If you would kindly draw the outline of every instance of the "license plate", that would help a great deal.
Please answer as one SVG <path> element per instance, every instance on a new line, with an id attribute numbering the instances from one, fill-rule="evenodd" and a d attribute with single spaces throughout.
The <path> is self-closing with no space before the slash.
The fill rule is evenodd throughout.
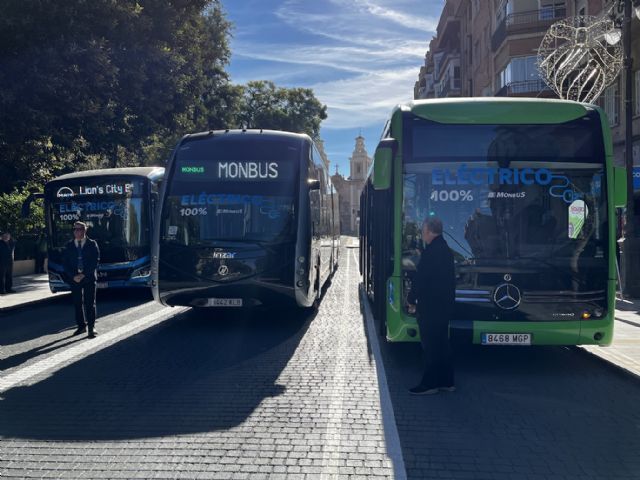
<path id="1" fill-rule="evenodd" d="M 108 288 L 108 283 L 106 282 L 97 282 L 96 285 L 96 287 L 101 289 Z"/>
<path id="2" fill-rule="evenodd" d="M 483 333 L 481 339 L 483 345 L 531 345 L 531 341 L 532 335 L 529 333 Z"/>
<path id="3" fill-rule="evenodd" d="M 243 303 L 243 299 L 231 298 L 209 298 L 207 302 L 207 306 L 214 307 L 242 307 Z"/>

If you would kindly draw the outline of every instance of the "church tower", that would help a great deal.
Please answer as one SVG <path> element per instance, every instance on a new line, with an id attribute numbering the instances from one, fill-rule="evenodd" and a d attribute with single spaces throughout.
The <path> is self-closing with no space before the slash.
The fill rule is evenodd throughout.
<path id="1" fill-rule="evenodd" d="M 368 155 L 364 143 L 364 138 L 362 135 L 358 135 L 355 140 L 356 140 L 355 148 L 350 159 L 350 180 L 363 180 L 365 179 L 371 164 L 371 159 Z"/>

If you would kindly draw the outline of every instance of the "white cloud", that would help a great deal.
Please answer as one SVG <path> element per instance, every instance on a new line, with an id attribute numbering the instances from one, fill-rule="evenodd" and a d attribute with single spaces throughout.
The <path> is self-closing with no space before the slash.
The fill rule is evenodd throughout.
<path id="1" fill-rule="evenodd" d="M 438 21 L 438 17 L 423 17 L 412 14 L 404 13 L 400 11 L 385 7 L 368 0 L 331 0 L 335 3 L 345 5 L 350 4 L 354 4 L 363 8 L 369 13 L 373 15 L 396 23 L 403 27 L 424 31 L 433 31 L 437 28 Z M 417 8 L 416 4 L 413 9 Z"/>
<path id="2" fill-rule="evenodd" d="M 411 67 L 398 70 L 392 70 L 376 72 L 371 72 L 348 79 L 316 84 L 312 86 L 317 97 L 324 103 L 328 104 L 328 118 L 323 123 L 323 128 L 330 129 L 341 129 L 365 127 L 373 125 L 382 125 L 395 105 L 406 102 L 412 99 L 412 88 L 416 75 L 416 68 Z"/>
<path id="3" fill-rule="evenodd" d="M 321 78 L 336 78 L 329 81 L 309 81 L 305 86 L 313 88 L 320 101 L 327 104 L 329 117 L 323 123 L 323 129 L 344 129 L 379 125 L 386 119 L 394 105 L 410 100 L 417 75 L 430 39 L 436 27 L 443 0 L 394 0 L 393 4 L 384 0 L 318 0 L 311 2 L 300 0 L 286 0 L 277 8 L 275 15 L 287 28 L 303 33 L 298 43 L 276 42 L 243 36 L 234 41 L 234 55 L 246 58 L 278 63 L 274 67 L 274 78 L 299 77 L 300 68 L 308 68 L 313 71 L 334 72 Z"/>
<path id="4" fill-rule="evenodd" d="M 293 46 L 285 44 L 259 44 L 247 43 L 237 46 L 234 53 L 239 56 L 260 60 L 301 65 L 311 65 L 327 67 L 351 73 L 367 73 L 377 69 L 387 67 L 391 64 L 401 65 L 408 61 L 415 64 L 424 56 L 424 47 L 418 42 L 403 42 L 383 49 L 373 48 L 365 48 L 358 46 Z M 416 76 L 419 67 L 415 68 Z"/>

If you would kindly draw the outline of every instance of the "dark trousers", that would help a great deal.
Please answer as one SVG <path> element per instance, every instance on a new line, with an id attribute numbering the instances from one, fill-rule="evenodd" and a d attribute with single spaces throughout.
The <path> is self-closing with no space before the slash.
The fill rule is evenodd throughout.
<path id="1" fill-rule="evenodd" d="M 12 274 L 13 266 L 11 262 L 10 264 L 6 264 L 0 265 L 0 293 L 6 293 L 11 290 L 13 285 L 12 282 L 13 272 Z"/>
<path id="2" fill-rule="evenodd" d="M 449 338 L 449 328 L 448 321 L 444 321 L 440 318 L 430 318 L 418 317 L 424 360 L 424 370 L 421 385 L 430 388 L 454 386 L 454 375 L 452 355 L 452 351 Z"/>
<path id="3" fill-rule="evenodd" d="M 96 317 L 96 282 L 82 282 L 84 283 L 72 285 L 71 289 L 75 311 L 75 317 L 78 328 L 83 328 L 87 325 L 90 330 L 94 328 Z"/>

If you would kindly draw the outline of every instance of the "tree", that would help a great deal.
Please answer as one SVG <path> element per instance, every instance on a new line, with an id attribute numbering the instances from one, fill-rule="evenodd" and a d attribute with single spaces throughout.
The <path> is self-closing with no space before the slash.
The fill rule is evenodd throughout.
<path id="1" fill-rule="evenodd" d="M 311 89 L 301 88 L 282 88 L 269 81 L 251 81 L 243 89 L 239 107 L 238 124 L 244 128 L 259 128 L 306 133 L 315 139 L 319 135 L 321 121 L 327 118 L 326 107 L 319 102 Z"/>
<path id="2" fill-rule="evenodd" d="M 216 108 L 225 106 L 217 100 L 228 90 L 228 77 L 224 70 L 230 55 L 227 40 L 230 25 L 226 20 L 219 0 L 141 0 L 134 2 L 103 0 L 5 0 L 0 18 L 0 137 L 0 193 L 31 180 L 41 182 L 55 174 L 93 164 L 117 164 L 119 157 L 140 163 L 148 150 L 163 152 L 184 132 L 192 130 L 207 118 L 217 117 Z"/>

